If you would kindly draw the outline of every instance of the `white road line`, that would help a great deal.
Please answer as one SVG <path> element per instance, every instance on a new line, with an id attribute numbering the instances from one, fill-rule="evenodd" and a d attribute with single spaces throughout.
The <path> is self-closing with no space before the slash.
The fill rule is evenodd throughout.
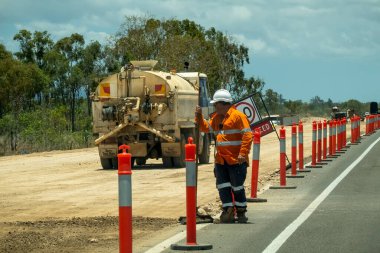
<path id="1" fill-rule="evenodd" d="M 325 199 L 343 179 L 347 176 L 350 171 L 354 169 L 357 164 L 365 157 L 376 144 L 380 141 L 380 136 L 376 141 L 369 146 L 364 152 L 333 181 L 305 210 L 272 241 L 266 248 L 263 252 L 266 253 L 273 253 L 278 251 L 278 250 L 303 222 L 308 219 L 308 218 Z"/>
<path id="2" fill-rule="evenodd" d="M 144 253 L 158 253 L 163 251 L 169 248 L 171 244 L 174 244 L 186 238 L 186 230 L 185 230 L 173 236 L 151 248 Z M 198 224 L 196 227 L 197 230 L 199 230 L 211 224 L 212 223 L 207 223 L 205 224 Z"/>

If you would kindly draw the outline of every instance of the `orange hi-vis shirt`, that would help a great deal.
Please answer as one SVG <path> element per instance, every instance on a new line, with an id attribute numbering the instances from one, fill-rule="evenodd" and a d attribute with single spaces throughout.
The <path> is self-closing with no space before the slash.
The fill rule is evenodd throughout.
<path id="1" fill-rule="evenodd" d="M 247 118 L 245 114 L 237 110 L 235 107 L 231 106 L 224 117 L 220 115 L 214 114 L 208 122 L 202 118 L 199 124 L 201 132 L 213 133 L 216 137 L 216 149 L 217 151 L 215 159 L 215 163 L 220 164 L 227 162 L 228 165 L 238 164 L 238 156 L 240 155 L 246 158 L 247 164 L 249 164 L 248 160 L 248 156 L 251 147 L 253 135 Z"/>

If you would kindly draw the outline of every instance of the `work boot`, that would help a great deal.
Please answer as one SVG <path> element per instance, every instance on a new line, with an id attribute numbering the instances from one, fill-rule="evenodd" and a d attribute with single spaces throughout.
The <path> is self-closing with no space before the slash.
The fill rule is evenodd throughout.
<path id="1" fill-rule="evenodd" d="M 222 214 L 220 216 L 220 222 L 223 223 L 233 223 L 235 222 L 234 211 L 233 207 L 229 207 L 225 210 L 223 210 Z"/>
<path id="2" fill-rule="evenodd" d="M 247 212 L 246 208 L 237 208 L 237 219 L 238 223 L 247 223 L 248 219 L 249 218 L 245 216 L 246 210 Z"/>

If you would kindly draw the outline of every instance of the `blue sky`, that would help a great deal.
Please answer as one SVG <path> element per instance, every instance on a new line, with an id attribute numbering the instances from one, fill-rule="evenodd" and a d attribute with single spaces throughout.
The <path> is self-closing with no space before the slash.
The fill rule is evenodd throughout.
<path id="1" fill-rule="evenodd" d="M 162 0 L 158 1 L 104 0 L 0 0 L 0 41 L 11 51 L 17 50 L 17 45 L 12 38 L 21 29 L 48 31 L 55 40 L 76 32 L 84 34 L 86 41 L 97 40 L 103 43 L 118 30 L 126 15 L 142 15 L 149 14 L 158 19 L 165 18 L 190 19 L 207 28 L 213 27 L 231 36 L 238 42 L 243 44 L 249 48 L 251 63 L 245 66 L 246 77 L 254 76 L 264 79 L 266 83 L 265 88 L 272 89 L 281 94 L 286 99 L 309 101 L 313 97 L 318 96 L 325 100 L 329 98 L 336 102 L 342 102 L 352 98 L 364 102 L 375 101 L 380 102 L 380 0 L 284 0 L 280 1 L 254 0 L 231 1 L 223 0 L 194 0 L 190 1 Z"/>

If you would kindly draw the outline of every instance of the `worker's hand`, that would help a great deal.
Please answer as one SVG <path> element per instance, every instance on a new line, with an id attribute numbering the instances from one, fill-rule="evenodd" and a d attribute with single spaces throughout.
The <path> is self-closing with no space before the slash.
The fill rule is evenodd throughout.
<path id="1" fill-rule="evenodd" d="M 198 104 L 196 107 L 195 114 L 196 120 L 199 121 L 202 117 L 202 109 Z"/>
<path id="2" fill-rule="evenodd" d="M 246 162 L 246 158 L 244 156 L 240 155 L 238 157 L 238 163 L 241 164 L 245 162 Z"/>

